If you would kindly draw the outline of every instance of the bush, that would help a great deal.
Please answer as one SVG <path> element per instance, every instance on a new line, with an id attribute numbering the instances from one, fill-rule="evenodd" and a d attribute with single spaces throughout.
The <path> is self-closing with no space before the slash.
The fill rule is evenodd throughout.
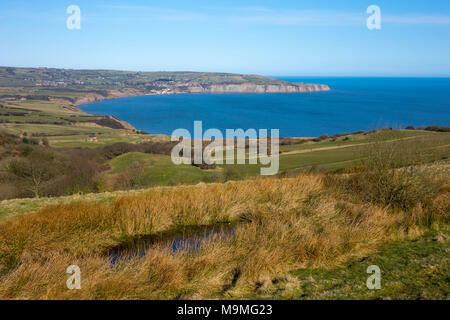
<path id="1" fill-rule="evenodd" d="M 347 191 L 358 195 L 365 201 L 385 206 L 406 210 L 411 210 L 418 204 L 428 204 L 429 200 L 434 196 L 437 190 L 437 185 L 432 181 L 411 167 L 408 168 L 398 169 L 366 171 L 367 172 L 353 174 L 347 179 L 343 185 Z"/>
<path id="2" fill-rule="evenodd" d="M 319 142 L 321 141 L 329 138 L 329 135 L 325 134 L 320 136 L 316 138 L 313 138 L 312 141 L 314 142 Z"/>
<path id="3" fill-rule="evenodd" d="M 192 166 L 199 168 L 202 170 L 213 170 L 217 167 L 215 163 L 209 164 L 203 161 L 202 162 L 201 164 L 197 164 L 192 161 Z"/>
<path id="4" fill-rule="evenodd" d="M 44 193 L 49 196 L 67 195 L 79 193 L 80 194 L 98 192 L 98 181 L 101 177 L 101 173 L 103 169 L 100 165 L 93 161 L 82 157 L 76 157 L 72 159 L 66 159 L 65 164 L 60 170 L 60 174 L 49 182 L 44 189 Z"/>
<path id="5" fill-rule="evenodd" d="M 428 131 L 443 132 L 450 132 L 450 126 L 429 126 L 424 129 Z"/>
<path id="6" fill-rule="evenodd" d="M 237 180 L 240 178 L 239 172 L 238 171 L 235 167 L 228 165 L 226 165 L 225 167 L 224 165 L 223 176 L 224 181 Z"/>
<path id="7" fill-rule="evenodd" d="M 17 177 L 18 181 L 24 184 L 28 190 L 32 192 L 36 198 L 41 195 L 41 188 L 50 180 L 58 174 L 58 166 L 55 160 L 54 154 L 50 152 L 46 152 L 38 150 L 34 150 L 30 155 L 25 158 L 19 159 L 14 159 L 9 162 L 7 166 L 7 171 L 11 174 Z"/>
<path id="8" fill-rule="evenodd" d="M 429 155 L 426 152 L 427 148 L 424 142 L 403 140 L 386 142 L 384 135 L 390 132 L 386 132 L 375 136 L 374 141 L 363 150 L 361 156 L 364 160 L 361 165 L 355 168 L 356 170 L 348 171 L 349 175 L 331 177 L 331 182 L 339 189 L 345 193 L 359 197 L 361 201 L 404 210 L 411 210 L 419 204 L 427 206 L 432 198 L 436 196 L 442 183 L 435 169 L 435 175 L 428 174 L 427 168 L 419 164 L 424 163 Z"/>
<path id="9" fill-rule="evenodd" d="M 145 174 L 145 165 L 137 161 L 136 161 L 131 164 L 131 168 L 123 173 L 119 174 L 114 185 L 115 189 L 125 190 L 132 189 L 136 189 L 141 188 L 146 186 L 144 172 Z"/>
<path id="10" fill-rule="evenodd" d="M 39 139 L 27 137 L 20 138 L 9 134 L 0 133 L 0 159 L 4 159 L 7 166 L 0 171 L 0 183 L 10 184 L 12 188 L 1 187 L 6 191 L 1 195 L 4 200 L 12 197 L 55 196 L 68 195 L 76 193 L 102 192 L 111 189 L 103 173 L 109 168 L 105 163 L 118 156 L 130 152 L 140 152 L 169 155 L 176 142 L 148 142 L 139 144 L 123 143 L 118 143 L 108 146 L 96 148 L 61 148 L 55 149 L 50 147 L 47 138 Z M 146 186 L 142 177 L 143 169 L 134 166 L 128 176 L 122 176 L 123 180 L 115 183 L 121 189 L 132 189 Z M 5 174 L 9 177 L 6 181 L 1 177 Z M 42 146 L 38 144 L 42 141 Z"/>
<path id="11" fill-rule="evenodd" d="M 0 201 L 10 199 L 16 198 L 20 196 L 20 191 L 14 186 L 9 183 L 1 183 L 0 181 Z"/>

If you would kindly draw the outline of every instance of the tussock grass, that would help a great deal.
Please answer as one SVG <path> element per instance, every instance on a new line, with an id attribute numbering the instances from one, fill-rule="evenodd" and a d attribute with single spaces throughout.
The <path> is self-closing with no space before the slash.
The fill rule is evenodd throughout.
<path id="1" fill-rule="evenodd" d="M 437 197 L 441 190 L 443 185 L 448 184 L 449 170 L 448 162 L 444 156 L 447 149 L 439 148 L 430 148 L 431 141 L 423 139 L 407 140 L 393 140 L 386 142 L 393 134 L 388 130 L 382 130 L 379 135 L 373 137 L 372 143 L 362 150 L 362 161 L 360 165 L 349 171 L 350 175 L 336 175 L 329 177 L 332 185 L 337 185 L 344 196 L 350 195 L 359 197 L 360 201 L 371 203 L 386 207 L 412 212 L 423 209 L 424 206 L 430 207 L 430 203 Z M 438 145 L 443 136 L 435 136 L 433 142 Z"/>
<path id="2" fill-rule="evenodd" d="M 376 251 L 378 247 L 390 241 L 414 238 L 433 229 L 448 229 L 450 206 L 450 178 L 448 162 L 421 165 L 439 157 L 417 144 L 393 143 L 375 143 L 361 156 L 364 160 L 358 167 L 343 174 L 305 173 L 285 178 L 258 178 L 242 181 L 230 181 L 226 183 L 151 189 L 140 193 L 126 194 L 104 202 L 83 202 L 63 203 L 46 207 L 37 212 L 0 222 L 0 299 L 173 299 L 234 298 L 250 297 L 289 271 L 310 268 L 331 270 Z M 120 259 L 113 266 L 109 254 L 111 249 L 146 236 L 173 232 L 187 226 L 208 226 L 228 221 L 236 225 L 233 237 L 215 237 L 204 240 L 198 250 L 173 252 L 168 246 L 160 244 L 149 247 L 146 255 L 141 258 L 137 252 L 127 252 L 127 259 Z M 71 291 L 66 288 L 66 268 L 74 264 L 81 268 L 82 289 Z"/>
<path id="3" fill-rule="evenodd" d="M 88 203 L 62 204 L 45 208 L 38 212 L 0 223 L 0 298 L 7 299 L 162 299 L 238 298 L 249 294 L 268 279 L 289 270 L 309 267 L 332 268 L 340 265 L 352 257 L 367 254 L 384 242 L 420 232 L 424 225 L 423 218 L 429 211 L 435 215 L 434 223 L 446 220 L 450 199 L 448 189 L 444 184 L 432 201 L 423 204 L 424 208 L 407 211 L 364 201 L 357 195 L 343 198 L 338 186 L 340 180 L 331 180 L 322 174 L 303 174 L 293 178 L 264 178 L 221 184 L 155 189 L 139 194 L 120 197 L 110 204 Z M 189 225 L 210 225 L 216 222 L 247 221 L 238 225 L 233 238 L 218 238 L 207 241 L 197 251 L 181 251 L 174 254 L 165 246 L 151 247 L 146 256 L 128 259 L 111 266 L 110 259 L 105 253 L 108 249 L 134 237 L 166 231 Z M 82 273 L 82 290 L 69 291 L 66 287 L 66 268 L 73 264 L 80 266 Z"/>

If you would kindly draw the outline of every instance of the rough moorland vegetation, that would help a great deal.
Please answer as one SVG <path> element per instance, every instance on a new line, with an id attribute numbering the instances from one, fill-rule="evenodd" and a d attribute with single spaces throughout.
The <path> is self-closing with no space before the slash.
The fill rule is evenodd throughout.
<path id="1" fill-rule="evenodd" d="M 52 148 L 38 140 L 25 138 L 19 139 L 16 135 L 0 134 L 0 200 L 31 197 L 50 197 L 80 193 L 102 192 L 110 189 L 114 189 L 114 185 L 109 186 L 104 173 L 109 169 L 107 162 L 120 155 L 131 152 L 141 152 L 151 154 L 169 154 L 173 146 L 172 142 L 147 142 L 139 144 L 133 144 L 124 142 L 97 148 Z"/>
<path id="2" fill-rule="evenodd" d="M 0 200 L 19 198 L 66 196 L 73 194 L 82 194 L 121 190 L 140 189 L 157 186 L 172 186 L 186 184 L 221 182 L 243 179 L 258 175 L 260 165 L 244 165 L 230 164 L 213 166 L 199 165 L 174 165 L 169 155 L 175 143 L 166 141 L 149 141 L 135 144 L 124 142 L 93 148 L 76 148 L 72 147 L 56 148 L 49 145 L 45 139 L 25 136 L 21 138 L 13 135 L 0 134 Z M 431 162 L 448 158 L 450 154 L 450 134 L 442 132 L 399 130 L 386 130 L 362 132 L 346 135 L 325 136 L 312 139 L 299 139 L 285 138 L 280 140 L 280 176 L 292 176 L 304 171 L 341 172 L 360 170 L 361 166 L 377 168 L 378 163 L 370 164 L 365 159 L 377 160 L 377 155 L 365 153 L 373 147 L 397 148 L 397 143 L 402 143 L 409 151 L 409 157 L 390 164 L 398 167 Z M 203 147 L 210 143 L 205 141 Z"/>
<path id="3" fill-rule="evenodd" d="M 365 257 L 390 241 L 414 238 L 434 230 L 448 231 L 450 207 L 450 177 L 448 164 L 445 160 L 424 165 L 420 162 L 429 157 L 428 153 L 403 139 L 391 144 L 373 144 L 362 151 L 360 166 L 343 173 L 305 173 L 283 178 L 260 178 L 216 184 L 151 189 L 139 194 L 121 196 L 111 203 L 78 202 L 47 207 L 37 212 L 0 223 L 0 298 L 7 299 L 155 299 L 243 298 L 266 293 L 277 282 L 289 282 L 289 271 L 310 269 L 333 270 L 352 260 Z M 151 243 L 144 257 L 131 246 L 120 253 L 121 258 L 112 265 L 111 250 L 145 237 L 184 229 L 190 226 L 210 226 L 229 223 L 235 226 L 231 236 L 218 234 L 201 241 L 201 245 L 189 250 L 172 251 L 172 246 L 162 243 Z M 66 267 L 78 264 L 82 273 L 82 289 L 71 291 L 66 288 Z M 430 269 L 431 274 L 438 271 L 434 280 L 444 284 L 448 275 L 440 269 Z M 444 289 L 437 298 L 446 298 Z M 289 298 L 300 298 L 294 294 Z"/>

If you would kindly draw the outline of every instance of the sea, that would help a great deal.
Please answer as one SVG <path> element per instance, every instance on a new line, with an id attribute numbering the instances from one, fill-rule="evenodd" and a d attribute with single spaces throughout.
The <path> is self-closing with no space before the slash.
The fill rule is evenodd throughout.
<path id="1" fill-rule="evenodd" d="M 327 92 L 301 93 L 283 93 L 253 94 L 249 93 L 223 94 L 191 94 L 153 95 L 115 99 L 80 106 L 82 110 L 90 114 L 111 115 L 128 122 L 140 130 L 153 134 L 171 134 L 175 129 L 183 128 L 193 132 L 194 121 L 202 121 L 203 129 L 216 128 L 225 133 L 225 129 L 270 129 L 279 129 L 280 137 L 311 137 L 327 134 L 349 133 L 362 130 L 367 131 L 388 127 L 399 129 L 411 125 L 415 127 L 434 125 L 441 126 L 450 126 L 450 78 L 388 78 L 374 77 L 370 78 L 356 77 L 275 77 L 284 81 L 326 84 L 332 89 Z"/>

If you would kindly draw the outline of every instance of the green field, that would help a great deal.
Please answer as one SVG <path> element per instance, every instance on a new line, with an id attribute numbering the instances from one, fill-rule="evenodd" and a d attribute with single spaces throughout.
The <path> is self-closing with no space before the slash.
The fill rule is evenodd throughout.
<path id="1" fill-rule="evenodd" d="M 319 142 L 309 142 L 301 144 L 296 144 L 280 146 L 280 173 L 287 172 L 295 172 L 311 170 L 330 171 L 354 167 L 360 164 L 364 159 L 364 150 L 370 148 L 371 144 L 383 142 L 389 143 L 393 143 L 401 141 L 407 141 L 427 151 L 434 160 L 446 159 L 450 157 L 450 133 L 431 132 L 427 131 L 395 130 L 383 130 L 376 133 L 348 135 L 337 138 L 329 138 Z M 248 177 L 259 175 L 261 165 L 231 165 L 221 167 L 232 167 L 236 177 Z"/>
<path id="2" fill-rule="evenodd" d="M 162 155 L 140 153 L 132 152 L 116 157 L 111 163 L 112 170 L 111 170 L 110 174 L 118 174 L 138 168 L 139 172 L 137 174 L 136 179 L 138 179 L 137 183 L 141 186 L 149 187 L 150 186 L 161 186 L 198 183 L 205 180 L 209 176 L 214 173 L 220 171 L 220 169 L 210 170 L 202 170 L 191 165 L 174 165 L 170 156 Z"/>
<path id="3" fill-rule="evenodd" d="M 450 133 L 441 133 L 425 131 L 391 130 L 384 130 L 369 134 L 358 134 L 339 137 L 335 140 L 331 138 L 318 142 L 310 142 L 284 146 L 280 147 L 281 154 L 279 158 L 279 174 L 294 174 L 306 171 L 319 171 L 328 172 L 352 168 L 362 164 L 364 160 L 364 152 L 375 143 L 382 143 L 393 144 L 405 141 L 429 155 L 429 161 L 442 160 L 450 158 Z M 201 182 L 221 182 L 229 180 L 238 180 L 260 176 L 261 164 L 252 165 L 248 164 L 248 153 L 246 164 L 220 164 L 213 170 L 202 170 L 191 165 L 174 165 L 169 155 L 161 155 L 141 153 L 129 153 L 119 156 L 110 162 L 111 168 L 109 175 L 121 176 L 121 179 L 131 179 L 133 188 L 139 188 L 186 184 L 195 184 Z M 53 142 L 54 144 L 63 145 L 63 140 Z M 116 141 L 114 136 L 110 138 L 110 142 Z M 107 136 L 100 136 L 103 141 Z M 92 146 L 92 143 L 86 143 L 87 146 Z M 82 144 L 81 140 L 78 144 Z"/>
<path id="4" fill-rule="evenodd" d="M 23 101 L 14 103 L 8 102 L 0 106 L 0 131 L 20 136 L 25 136 L 39 140 L 46 138 L 52 147 L 95 147 L 109 145 L 119 142 L 124 142 L 135 143 L 147 141 L 161 141 L 169 139 L 165 136 L 161 135 L 149 135 L 137 134 L 134 130 L 120 129 L 115 129 L 97 124 L 95 121 L 100 121 L 102 117 L 90 115 L 76 110 L 58 102 L 42 101 Z M 87 138 L 91 134 L 97 135 L 98 143 L 87 142 Z M 126 132 L 129 134 L 122 134 Z"/>

